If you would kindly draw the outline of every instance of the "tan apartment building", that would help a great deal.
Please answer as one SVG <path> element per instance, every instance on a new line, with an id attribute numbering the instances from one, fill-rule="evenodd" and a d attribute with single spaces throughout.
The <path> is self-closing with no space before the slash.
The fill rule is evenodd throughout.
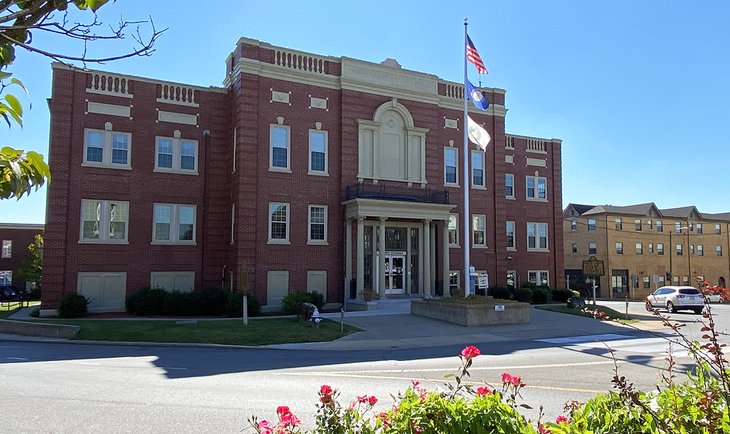
<path id="1" fill-rule="evenodd" d="M 598 297 L 639 300 L 663 285 L 687 285 L 696 286 L 697 278 L 702 278 L 711 284 L 726 287 L 726 281 L 730 273 L 730 213 L 712 214 L 702 213 L 692 206 L 659 210 L 653 202 L 626 206 L 569 204 L 564 211 L 564 230 L 565 274 L 568 285 L 574 289 L 588 289 L 592 284 L 591 279 L 583 274 L 583 261 L 593 257 L 604 262 L 604 275 L 595 280 Z"/>

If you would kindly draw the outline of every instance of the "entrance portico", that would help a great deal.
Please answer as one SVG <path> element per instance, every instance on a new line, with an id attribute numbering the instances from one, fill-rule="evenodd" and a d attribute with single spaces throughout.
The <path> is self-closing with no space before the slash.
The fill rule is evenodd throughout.
<path id="1" fill-rule="evenodd" d="M 455 206 L 450 204 L 417 202 L 363 198 L 355 198 L 344 202 L 345 210 L 345 274 L 347 285 L 355 278 L 356 298 L 362 298 L 365 291 L 372 291 L 382 298 L 389 296 L 408 296 L 416 294 L 424 296 L 435 295 L 436 277 L 435 269 L 437 248 L 442 248 L 441 256 L 442 274 L 447 280 L 449 272 L 448 227 L 449 212 Z M 353 222 L 356 222 L 355 269 L 355 276 L 353 276 L 352 260 L 353 256 L 352 236 Z M 443 244 L 436 247 L 436 230 L 438 222 L 441 222 Z"/>

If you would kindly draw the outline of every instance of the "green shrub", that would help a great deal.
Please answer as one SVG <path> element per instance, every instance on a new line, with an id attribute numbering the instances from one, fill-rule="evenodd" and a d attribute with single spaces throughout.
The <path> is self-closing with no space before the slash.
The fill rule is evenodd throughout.
<path id="1" fill-rule="evenodd" d="M 537 287 L 536 283 L 532 282 L 524 282 L 521 286 L 521 288 L 527 288 L 531 290 L 531 291 L 535 289 Z"/>
<path id="2" fill-rule="evenodd" d="M 202 292 L 198 297 L 199 303 L 196 307 L 195 311 L 195 315 L 208 316 L 219 316 L 224 314 L 226 310 L 226 307 L 230 291 L 223 288 L 209 288 Z"/>
<path id="3" fill-rule="evenodd" d="M 86 316 L 89 302 L 84 295 L 74 293 L 63 295 L 60 301 L 58 309 L 58 313 L 61 318 L 80 318 Z"/>
<path id="4" fill-rule="evenodd" d="M 512 299 L 512 291 L 505 287 L 498 286 L 488 289 L 488 295 L 494 298 L 499 299 L 505 299 L 507 300 Z"/>
<path id="5" fill-rule="evenodd" d="M 282 301 L 284 312 L 287 314 L 300 314 L 302 304 L 307 303 L 314 304 L 320 310 L 324 304 L 324 298 L 321 293 L 313 292 L 294 292 L 287 295 Z"/>
<path id="6" fill-rule="evenodd" d="M 557 289 L 552 291 L 552 298 L 554 301 L 561 302 L 567 302 L 567 300 L 571 297 L 575 295 L 577 295 L 573 293 L 575 292 L 568 289 Z"/>
<path id="7" fill-rule="evenodd" d="M 233 317 L 243 317 L 243 292 L 239 291 L 234 293 L 230 293 L 229 292 L 225 311 L 226 315 Z M 247 298 L 248 312 L 248 316 L 259 316 L 261 307 L 257 299 L 253 294 L 249 293 Z"/>
<path id="8" fill-rule="evenodd" d="M 532 303 L 537 304 L 544 304 L 548 302 L 551 294 L 550 290 L 546 287 L 542 286 L 537 286 L 534 290 L 532 294 Z"/>
<path id="9" fill-rule="evenodd" d="M 141 315 L 145 316 L 152 315 L 159 315 L 161 314 L 164 302 L 167 292 L 162 288 L 157 287 L 153 288 L 145 287 L 137 291 L 137 292 L 126 297 L 126 301 L 125 303 L 127 312 L 132 315 Z"/>
<path id="10" fill-rule="evenodd" d="M 533 291 L 528 287 L 523 286 L 516 291 L 515 290 L 514 299 L 521 302 L 525 302 L 529 303 L 532 299 Z"/>

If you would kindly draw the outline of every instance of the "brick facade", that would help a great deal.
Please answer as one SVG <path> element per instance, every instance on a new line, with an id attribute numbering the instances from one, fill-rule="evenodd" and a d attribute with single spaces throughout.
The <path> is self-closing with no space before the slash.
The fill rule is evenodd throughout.
<path id="1" fill-rule="evenodd" d="M 28 252 L 28 246 L 33 242 L 36 235 L 44 233 L 44 226 L 35 224 L 14 224 L 0 223 L 0 247 L 2 247 L 0 254 L 0 284 L 6 284 L 14 286 L 22 290 L 26 290 L 26 281 L 20 278 L 17 271 L 22 265 L 25 260 L 29 259 Z M 9 276 L 10 282 L 7 282 Z"/>
<path id="2" fill-rule="evenodd" d="M 357 278 L 357 217 L 376 232 L 381 218 L 390 235 L 406 228 L 413 243 L 406 253 L 387 252 L 416 267 L 416 245 L 425 239 L 424 227 L 433 232 L 431 264 L 419 263 L 417 268 L 435 294 L 449 293 L 443 245 L 448 208 L 463 217 L 463 86 L 426 74 L 404 70 L 392 60 L 377 64 L 351 59 L 319 56 L 241 38 L 228 59 L 225 88 L 204 88 L 95 71 L 81 71 L 54 64 L 51 122 L 50 163 L 55 175 L 48 194 L 43 305 L 50 313 L 64 293 L 79 291 L 103 297 L 98 285 L 109 285 L 126 294 L 155 283 L 154 277 L 185 280 L 194 273 L 194 289 L 216 286 L 239 288 L 244 267 L 251 292 L 265 305 L 275 310 L 282 282 L 287 281 L 285 291 L 322 290 L 328 303 L 342 303 L 351 280 Z M 487 129 L 492 138 L 484 157 L 485 188 L 470 190 L 470 213 L 486 215 L 486 247 L 472 248 L 471 265 L 490 274 L 490 285 L 506 285 L 506 271 L 515 270 L 519 284 L 528 280 L 528 270 L 546 271 L 551 286 L 563 285 L 561 165 L 561 141 L 505 134 L 505 90 L 482 88 L 491 105 L 485 113 L 470 107 L 470 116 Z M 386 191 L 422 193 L 448 191 L 448 205 L 419 203 L 436 217 L 431 219 L 407 217 L 408 207 L 400 199 L 375 202 L 376 210 L 353 217 L 368 202 L 359 196 L 348 202 L 348 186 L 359 185 Z M 85 163 L 85 129 L 129 133 L 128 168 Z M 195 239 L 182 243 L 156 243 L 155 203 L 195 206 Z M 156 170 L 156 137 L 197 141 L 197 172 L 185 173 Z M 128 204 L 126 240 L 104 240 L 96 229 L 104 226 L 104 210 Z M 309 173 L 309 130 L 327 132 L 326 172 Z M 271 125 L 285 127 L 289 133 L 287 168 L 271 168 Z M 270 203 L 286 204 L 288 240 L 270 241 Z M 326 207 L 326 242 L 308 240 L 310 205 Z M 444 148 L 458 149 L 458 186 L 444 184 Z M 547 226 L 547 247 L 527 249 L 526 226 L 532 222 Z M 97 223 L 87 221 L 93 231 L 83 235 L 82 201 L 107 201 L 97 206 Z M 545 196 L 531 200 L 525 196 L 527 177 L 546 180 Z M 463 270 L 461 248 L 449 248 L 448 270 Z M 516 248 L 506 249 L 505 221 L 515 221 Z M 425 282 L 395 288 L 404 295 L 424 295 Z M 375 117 L 379 112 L 399 125 L 394 136 Z M 505 173 L 514 174 L 514 198 L 505 198 Z M 380 281 L 372 261 L 366 271 L 372 282 Z M 118 301 L 98 305 L 99 310 L 109 310 Z M 464 243 L 463 225 L 459 222 L 459 239 Z M 363 172 L 364 158 L 373 163 Z M 367 143 L 370 130 L 377 138 Z M 387 148 L 393 142 L 398 150 Z"/>

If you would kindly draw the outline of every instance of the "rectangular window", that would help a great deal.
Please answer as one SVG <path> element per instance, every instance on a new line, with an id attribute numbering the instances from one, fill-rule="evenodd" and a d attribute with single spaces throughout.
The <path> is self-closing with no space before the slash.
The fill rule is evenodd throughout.
<path id="1" fill-rule="evenodd" d="M 459 290 L 460 288 L 460 273 L 457 271 L 453 271 L 453 270 L 449 272 L 449 289 L 452 294 L 455 290 Z"/>
<path id="2" fill-rule="evenodd" d="M 653 223 L 651 219 L 648 219 L 647 222 L 647 226 L 648 230 L 652 230 L 653 228 Z"/>
<path id="3" fill-rule="evenodd" d="M 449 241 L 448 239 L 449 246 L 459 246 L 458 229 L 458 214 L 450 214 L 448 224 L 448 233 Z"/>
<path id="4" fill-rule="evenodd" d="M 484 165 L 485 153 L 480 151 L 471 151 L 472 175 L 472 186 L 477 188 L 481 187 L 485 187 L 484 170 Z"/>
<path id="5" fill-rule="evenodd" d="M 549 286 L 549 275 L 547 270 L 528 270 L 528 281 L 533 283 L 537 285 L 545 286 Z"/>
<path id="6" fill-rule="evenodd" d="M 130 160 L 129 156 L 131 144 L 131 134 L 127 133 L 115 132 L 110 129 L 106 130 L 102 130 L 86 129 L 84 136 L 84 165 L 101 166 L 111 168 L 130 168 Z"/>
<path id="7" fill-rule="evenodd" d="M 704 245 L 701 244 L 697 245 L 697 255 L 700 256 L 704 256 L 704 251 L 703 246 Z"/>
<path id="8" fill-rule="evenodd" d="M 720 245 L 716 245 L 716 256 L 722 256 L 722 246 Z"/>
<path id="9" fill-rule="evenodd" d="M 516 248 L 515 235 L 515 221 L 506 221 L 506 238 L 507 244 L 506 246 L 508 250 L 513 250 Z"/>
<path id="10" fill-rule="evenodd" d="M 289 244 L 289 203 L 269 203 L 269 243 L 282 243 Z"/>
<path id="11" fill-rule="evenodd" d="M 531 176 L 526 176 L 526 196 L 528 200 L 546 200 L 546 186 L 547 180 L 545 177 Z"/>
<path id="12" fill-rule="evenodd" d="M 616 254 L 618 255 L 622 255 L 623 253 L 623 243 L 621 242 L 616 242 L 615 244 Z"/>
<path id="13" fill-rule="evenodd" d="M 635 231 L 642 231 L 642 223 L 641 219 L 635 219 Z"/>
<path id="14" fill-rule="evenodd" d="M 654 244 L 652 243 L 648 243 L 648 252 L 650 253 L 654 253 Z"/>
<path id="15" fill-rule="evenodd" d="M 618 231 L 622 231 L 622 219 L 620 218 L 615 218 L 615 230 Z"/>
<path id="16" fill-rule="evenodd" d="M 277 125 L 270 125 L 270 162 L 269 170 L 290 171 L 290 130 L 289 126 Z"/>
<path id="17" fill-rule="evenodd" d="M 590 219 L 589 217 L 588 221 L 587 226 L 588 231 L 595 231 L 596 229 L 596 220 L 594 219 Z"/>
<path id="18" fill-rule="evenodd" d="M 681 233 L 682 227 L 681 222 L 679 221 L 675 221 L 675 232 L 677 233 Z"/>
<path id="19" fill-rule="evenodd" d="M 689 247 L 689 253 L 690 255 L 694 255 L 695 252 L 695 248 L 694 244 L 690 244 Z"/>
<path id="20" fill-rule="evenodd" d="M 719 224 L 715 224 L 715 234 L 720 235 L 721 233 L 721 225 Z"/>
<path id="21" fill-rule="evenodd" d="M 575 220 L 571 220 L 570 223 L 570 230 L 572 231 L 576 231 L 577 227 L 577 222 Z"/>
<path id="22" fill-rule="evenodd" d="M 696 233 L 698 234 L 702 234 L 702 223 L 697 223 L 696 226 Z"/>
<path id="23" fill-rule="evenodd" d="M 571 245 L 571 252 L 573 253 L 577 253 L 577 243 L 573 242 Z"/>
<path id="24" fill-rule="evenodd" d="M 472 217 L 472 247 L 486 247 L 485 231 L 486 223 L 485 224 L 486 217 L 485 215 L 481 215 L 474 214 Z"/>
<path id="25" fill-rule="evenodd" d="M 175 131 L 174 137 L 156 137 L 156 154 L 155 171 L 162 172 L 171 172 L 189 174 L 197 174 L 198 150 L 198 140 L 181 139 L 179 131 Z"/>
<path id="26" fill-rule="evenodd" d="M 659 232 L 663 232 L 663 222 L 661 220 L 657 220 L 656 223 L 656 231 Z"/>
<path id="27" fill-rule="evenodd" d="M 10 270 L 0 270 L 0 285 L 12 285 L 12 273 L 14 273 Z"/>
<path id="28" fill-rule="evenodd" d="M 595 242 L 589 242 L 588 253 L 591 255 L 595 255 L 597 251 L 597 246 Z"/>
<path id="29" fill-rule="evenodd" d="M 515 197 L 514 192 L 514 175 L 510 173 L 506 173 L 505 176 L 505 194 L 507 198 L 513 198 Z"/>
<path id="30" fill-rule="evenodd" d="M 12 240 L 2 240 L 2 247 L 0 253 L 0 258 L 11 258 L 12 256 Z"/>
<path id="31" fill-rule="evenodd" d="M 323 205 L 309 205 L 309 237 L 308 242 L 314 244 L 327 244 L 327 207 Z"/>
<path id="32" fill-rule="evenodd" d="M 651 286 L 650 281 L 650 277 L 648 276 L 643 276 L 642 278 L 643 288 L 645 289 L 649 289 Z"/>
<path id="33" fill-rule="evenodd" d="M 195 244 L 196 220 L 196 205 L 154 203 L 153 216 L 154 223 L 152 241 L 153 244 L 165 244 L 172 243 Z"/>
<path id="34" fill-rule="evenodd" d="M 548 238 L 547 223 L 527 223 L 527 234 L 528 250 L 547 250 L 548 242 Z"/>
<path id="35" fill-rule="evenodd" d="M 635 246 L 636 255 L 643 255 L 643 244 L 641 243 L 636 243 Z"/>
<path id="36" fill-rule="evenodd" d="M 232 160 L 232 173 L 236 173 L 236 164 L 237 144 L 237 128 L 234 127 L 233 134 L 233 139 Z"/>
<path id="37" fill-rule="evenodd" d="M 316 130 L 309 130 L 309 174 L 315 174 L 326 175 L 328 172 L 327 152 L 328 148 L 328 134 L 326 131 Z"/>
<path id="38" fill-rule="evenodd" d="M 81 219 L 80 242 L 127 243 L 128 217 L 128 211 L 129 203 L 125 201 L 91 200 L 81 200 Z"/>
<path id="39" fill-rule="evenodd" d="M 681 244 L 676 244 L 676 255 L 680 256 L 683 255 L 683 245 Z"/>
<path id="40" fill-rule="evenodd" d="M 444 183 L 448 185 L 458 185 L 458 171 L 457 166 L 458 154 L 456 148 L 444 148 Z"/>
<path id="41" fill-rule="evenodd" d="M 656 247 L 657 249 L 657 254 L 660 255 L 664 255 L 664 247 L 663 243 L 657 243 Z"/>

